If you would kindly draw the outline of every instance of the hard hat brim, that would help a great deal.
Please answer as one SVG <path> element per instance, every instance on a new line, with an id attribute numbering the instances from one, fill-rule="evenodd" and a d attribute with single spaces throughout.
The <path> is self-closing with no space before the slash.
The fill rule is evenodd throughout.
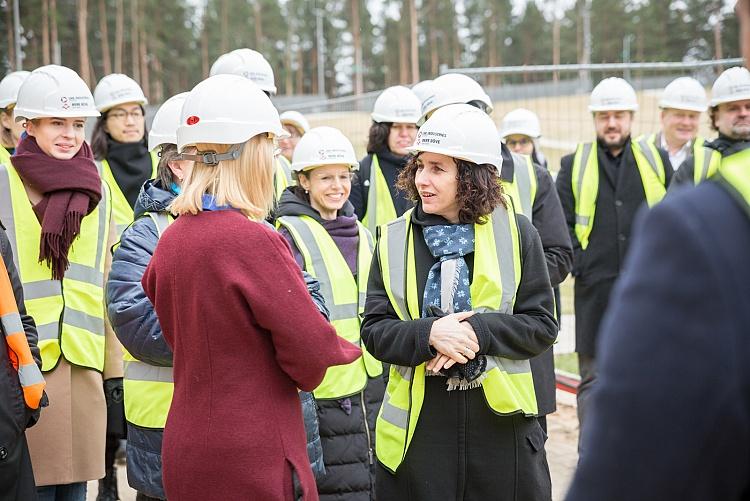
<path id="1" fill-rule="evenodd" d="M 442 148 L 438 146 L 424 145 L 414 145 L 406 148 L 407 151 L 414 154 L 426 152 L 439 154 L 477 164 L 489 164 L 495 166 L 499 171 L 502 166 L 502 157 L 499 155 L 495 157 L 491 157 L 488 155 L 481 155 L 477 154 L 473 155 L 467 155 L 462 152 L 447 148 Z M 498 145 L 498 152 L 500 151 L 500 147 Z"/>
<path id="2" fill-rule="evenodd" d="M 230 144 L 241 144 L 260 134 L 267 133 L 273 134 L 280 138 L 288 137 L 289 133 L 282 128 L 280 122 L 278 127 L 271 127 L 264 125 L 237 122 L 233 124 L 228 121 L 223 121 L 219 122 L 210 122 L 201 124 L 198 130 L 195 125 L 182 125 L 177 128 L 177 145 L 180 152 L 185 146 L 201 143 Z"/>
<path id="3" fill-rule="evenodd" d="M 14 121 L 29 120 L 40 118 L 52 118 L 56 117 L 63 118 L 95 118 L 102 115 L 96 110 L 90 109 L 82 114 L 80 111 L 55 111 L 55 112 L 35 110 L 26 110 L 16 107 L 14 110 Z"/>
<path id="4" fill-rule="evenodd" d="M 312 170 L 316 168 L 331 165 L 348 165 L 352 170 L 357 171 L 359 170 L 359 162 L 327 161 L 320 161 L 316 162 L 302 162 L 292 163 L 291 170 L 298 173 Z"/>
<path id="5" fill-rule="evenodd" d="M 503 140 L 507 137 L 511 135 L 523 135 L 529 137 L 533 139 L 539 139 L 542 135 L 537 131 L 531 131 L 527 129 L 515 128 L 504 130 L 499 134 Z"/>
<path id="6" fill-rule="evenodd" d="M 403 116 L 399 117 L 392 115 L 388 115 L 377 113 L 372 113 L 371 118 L 374 122 L 381 123 L 398 123 L 417 124 L 420 118 L 416 115 L 408 116 Z"/>
<path id="7" fill-rule="evenodd" d="M 729 97 L 714 99 L 711 100 L 710 107 L 714 107 L 720 104 L 724 104 L 726 103 L 739 101 L 750 100 L 750 92 L 746 93 Z"/>
<path id="8" fill-rule="evenodd" d="M 634 112 L 638 111 L 639 107 L 638 105 L 624 106 L 607 106 L 593 105 L 589 105 L 588 108 L 589 112 L 610 111 L 630 111 Z"/>
<path id="9" fill-rule="evenodd" d="M 148 105 L 148 101 L 145 97 L 142 99 L 135 99 L 118 100 L 107 103 L 101 106 L 97 106 L 97 110 L 101 113 L 105 113 L 111 109 L 123 104 L 132 103 L 139 104 L 140 106 L 144 106 Z"/>

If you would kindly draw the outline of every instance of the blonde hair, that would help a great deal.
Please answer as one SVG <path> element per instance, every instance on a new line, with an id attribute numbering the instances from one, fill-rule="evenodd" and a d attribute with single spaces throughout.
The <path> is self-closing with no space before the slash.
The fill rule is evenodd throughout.
<path id="1" fill-rule="evenodd" d="M 11 129 L 4 126 L 0 125 L 0 143 L 2 143 L 2 146 L 7 147 L 15 148 L 15 144 L 16 142 L 13 136 Z M 14 105 L 12 105 L 4 109 L 0 109 L 0 113 L 4 115 L 8 116 L 11 122 L 14 120 L 13 113 L 13 109 Z"/>
<path id="2" fill-rule="evenodd" d="M 181 194 L 176 197 L 170 206 L 170 211 L 177 216 L 188 213 L 196 214 L 202 210 L 202 195 L 207 194 L 213 195 L 217 205 L 228 205 L 239 210 L 248 217 L 255 220 L 261 220 L 267 217 L 273 206 L 274 199 L 273 180 L 274 172 L 273 141 L 264 134 L 255 136 L 246 142 L 239 158 L 235 160 L 224 160 L 215 165 L 208 165 L 197 161 L 183 182 Z M 213 151 L 219 154 L 227 152 L 232 145 L 197 143 L 198 155 L 202 152 Z"/>

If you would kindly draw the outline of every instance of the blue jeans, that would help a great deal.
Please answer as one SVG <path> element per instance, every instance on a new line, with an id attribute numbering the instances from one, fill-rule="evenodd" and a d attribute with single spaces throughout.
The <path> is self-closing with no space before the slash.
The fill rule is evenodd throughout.
<path id="1" fill-rule="evenodd" d="M 86 501 L 87 487 L 86 481 L 72 484 L 45 486 L 37 488 L 38 501 Z"/>

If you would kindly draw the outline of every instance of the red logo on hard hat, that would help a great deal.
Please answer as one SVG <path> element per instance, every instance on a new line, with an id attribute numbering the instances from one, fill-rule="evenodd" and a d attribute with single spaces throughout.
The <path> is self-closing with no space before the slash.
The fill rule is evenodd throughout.
<path id="1" fill-rule="evenodd" d="M 189 116 L 186 121 L 187 125 L 194 125 L 198 123 L 200 119 L 200 118 L 196 116 Z"/>

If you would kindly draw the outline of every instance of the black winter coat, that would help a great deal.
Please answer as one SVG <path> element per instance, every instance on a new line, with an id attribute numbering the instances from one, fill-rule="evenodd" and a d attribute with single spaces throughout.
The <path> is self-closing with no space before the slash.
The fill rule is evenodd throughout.
<path id="1" fill-rule="evenodd" d="M 608 305 L 610 292 L 620 272 L 629 247 L 632 222 L 637 211 L 647 201 L 639 171 L 632 153 L 631 143 L 629 139 L 619 156 L 614 158 L 606 147 L 597 144 L 599 171 L 599 186 L 593 225 L 587 249 L 583 250 L 575 234 L 575 205 L 571 183 L 574 154 L 563 157 L 556 183 L 559 196 L 564 212 L 574 251 L 574 263 L 572 273 L 575 278 L 574 297 L 576 320 L 576 352 L 593 357 L 596 349 L 596 339 L 601 320 Z M 666 185 L 670 182 L 673 172 L 667 153 L 658 149 L 665 167 Z"/>
<path id="2" fill-rule="evenodd" d="M 31 461 L 25 435 L 25 429 L 35 424 L 39 417 L 40 409 L 33 411 L 26 406 L 17 371 L 11 364 L 4 332 L 0 329 L 0 334 L 3 338 L 0 342 L 0 501 L 22 501 L 35 500 L 37 497 Z M 10 242 L 0 222 L 0 253 L 7 269 L 26 337 L 33 357 L 37 364 L 41 368 L 41 357 L 37 342 L 37 332 L 33 318 L 26 313 L 23 297 L 23 288 L 14 261 Z M 42 403 L 46 406 L 46 396 Z"/>
<path id="3" fill-rule="evenodd" d="M 414 436 L 404 461 L 394 476 L 379 464 L 377 472 L 377 496 L 385 500 L 520 499 L 550 499 L 550 483 L 544 451 L 545 435 L 536 419 L 520 416 L 499 416 L 490 411 L 481 389 L 447 392 L 444 378 L 426 376 L 424 402 Z M 479 340 L 480 353 L 520 360 L 529 359 L 549 349 L 557 336 L 557 325 L 554 314 L 553 297 L 541 243 L 537 232 L 525 216 L 517 215 L 521 244 L 522 276 L 516 299 L 513 315 L 495 312 L 476 314 L 468 319 Z M 436 353 L 429 344 L 429 335 L 434 318 L 423 318 L 402 322 L 391 305 L 384 288 L 379 259 L 375 256 L 372 263 L 362 330 L 362 337 L 369 352 L 385 363 L 415 367 L 435 357 Z M 412 215 L 418 294 L 420 309 L 429 270 L 435 262 L 424 241 L 422 226 L 448 223 L 443 217 L 425 214 L 418 203 Z M 473 252 L 464 258 L 473 277 Z"/>
<path id="4" fill-rule="evenodd" d="M 670 188 L 669 192 L 671 193 L 685 187 L 694 186 L 695 158 L 693 155 L 689 155 L 675 173 L 670 184 Z M 734 140 L 720 133 L 718 138 L 712 141 L 705 141 L 704 146 L 717 151 L 724 156 L 730 155 L 744 149 L 750 148 L 750 142 L 741 140 Z"/>
<path id="5" fill-rule="evenodd" d="M 533 201 L 531 220 L 539 235 L 544 253 L 551 286 L 556 289 L 565 279 L 572 268 L 573 256 L 572 244 L 565 223 L 565 216 L 552 177 L 546 169 L 535 163 L 534 170 L 537 183 L 536 195 Z M 553 349 L 551 348 L 531 359 L 531 366 L 540 417 L 556 411 L 556 386 Z M 505 144 L 501 143 L 503 163 L 500 176 L 504 181 L 512 182 L 514 175 L 514 163 L 509 150 Z"/>
<path id="6" fill-rule="evenodd" d="M 322 501 L 368 501 L 374 498 L 374 478 L 375 422 L 384 395 L 385 383 L 382 377 L 368 378 L 368 383 L 364 390 L 347 398 L 335 400 L 325 400 L 317 399 L 317 405 L 321 440 L 326 475 L 317 477 L 318 493 Z M 281 196 L 276 216 L 293 216 L 306 215 L 322 223 L 319 213 L 306 202 L 295 195 L 292 189 L 287 189 Z M 285 229 L 281 227 L 280 232 L 289 243 L 298 264 L 304 267 L 304 261 L 293 239 Z M 350 216 L 354 213 L 351 204 L 346 203 L 339 214 Z"/>

